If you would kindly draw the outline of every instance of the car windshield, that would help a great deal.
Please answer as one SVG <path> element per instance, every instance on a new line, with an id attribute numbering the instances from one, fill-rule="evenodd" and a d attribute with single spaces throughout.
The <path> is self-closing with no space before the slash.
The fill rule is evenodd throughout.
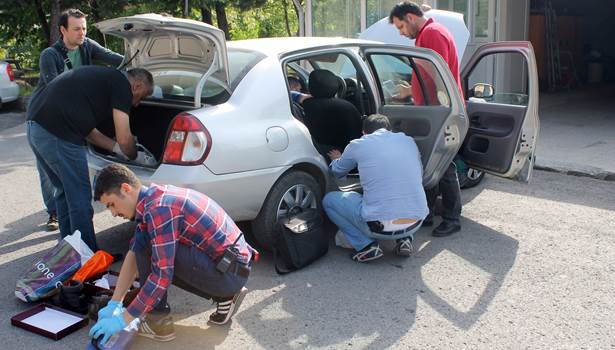
<path id="1" fill-rule="evenodd" d="M 194 101 L 196 88 L 204 72 L 197 72 L 186 70 L 165 70 L 161 71 L 153 72 L 155 87 L 152 97 L 158 99 L 166 99 L 184 101 Z M 245 50 L 229 49 L 228 54 L 230 86 L 231 92 L 235 89 L 243 78 L 264 56 L 257 52 Z M 230 96 L 220 81 L 211 76 L 206 80 L 201 94 L 202 102 L 209 104 L 217 104 L 225 102 Z"/>

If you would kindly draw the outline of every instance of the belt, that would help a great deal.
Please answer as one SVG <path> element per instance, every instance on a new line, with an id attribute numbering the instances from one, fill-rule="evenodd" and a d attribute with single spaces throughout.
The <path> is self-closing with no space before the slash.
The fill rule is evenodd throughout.
<path id="1" fill-rule="evenodd" d="M 246 265 L 240 262 L 232 262 L 230 266 L 228 271 L 229 273 L 233 273 L 239 276 L 243 277 L 248 278 L 251 271 L 251 267 L 250 265 Z"/>
<path id="2" fill-rule="evenodd" d="M 421 221 L 418 221 L 410 226 L 404 229 L 400 230 L 393 231 L 389 231 L 375 232 L 376 233 L 384 235 L 389 235 L 393 236 L 403 234 L 408 232 L 414 229 L 422 223 L 422 219 Z"/>

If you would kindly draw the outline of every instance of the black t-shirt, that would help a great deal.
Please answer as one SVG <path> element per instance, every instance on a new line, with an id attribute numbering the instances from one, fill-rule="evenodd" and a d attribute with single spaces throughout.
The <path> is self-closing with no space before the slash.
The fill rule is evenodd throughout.
<path id="1" fill-rule="evenodd" d="M 80 145 L 85 144 L 85 137 L 102 122 L 112 117 L 112 110 L 117 109 L 128 114 L 132 104 L 132 91 L 127 77 L 121 72 L 113 68 L 93 66 L 84 66 L 66 72 L 58 76 L 34 97 L 28 109 L 28 119 L 35 121 L 48 131 L 58 137 L 69 142 Z"/>

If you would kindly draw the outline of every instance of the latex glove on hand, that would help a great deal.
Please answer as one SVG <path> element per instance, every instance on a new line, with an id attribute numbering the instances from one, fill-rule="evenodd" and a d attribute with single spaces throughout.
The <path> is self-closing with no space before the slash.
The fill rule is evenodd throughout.
<path id="1" fill-rule="evenodd" d="M 148 166 L 154 166 L 158 163 L 156 159 L 149 150 L 142 145 L 141 144 L 137 144 L 137 156 L 134 162 L 141 165 Z"/>
<path id="2" fill-rule="evenodd" d="M 103 336 L 102 340 L 99 344 L 106 344 L 110 337 L 120 332 L 127 326 L 125 322 L 123 314 L 119 314 L 114 316 L 106 318 L 100 319 L 98 321 L 89 331 L 89 336 L 96 339 L 102 335 Z"/>
<path id="3" fill-rule="evenodd" d="M 125 160 L 129 160 L 128 156 L 125 155 L 121 149 L 119 143 L 115 142 L 115 143 L 112 150 L 119 158 Z"/>
<path id="4" fill-rule="evenodd" d="M 104 318 L 109 318 L 113 316 L 115 310 L 119 307 L 121 307 L 122 303 L 120 301 L 110 300 L 106 306 L 98 311 L 98 320 L 100 320 Z"/>

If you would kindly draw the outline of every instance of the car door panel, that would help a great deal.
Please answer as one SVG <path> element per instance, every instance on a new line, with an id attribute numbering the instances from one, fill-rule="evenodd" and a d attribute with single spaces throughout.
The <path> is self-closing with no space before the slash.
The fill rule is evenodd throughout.
<path id="1" fill-rule="evenodd" d="M 427 189 L 435 186 L 458 151 L 468 129 L 468 121 L 465 115 L 464 104 L 456 83 L 445 62 L 438 54 L 429 49 L 400 47 L 388 45 L 370 45 L 362 48 L 362 52 L 371 73 L 375 86 L 373 90 L 380 95 L 375 97 L 378 112 L 389 117 L 394 131 L 401 131 L 412 137 L 416 142 L 422 157 L 423 167 L 423 184 Z M 388 75 L 395 76 L 403 76 L 404 82 L 412 74 L 418 73 L 417 78 L 422 90 L 428 86 L 436 91 L 423 91 L 425 105 L 401 104 L 394 104 L 387 100 L 387 95 L 391 95 L 391 87 L 386 86 Z M 378 67 L 378 61 L 377 56 L 385 55 L 408 58 L 408 72 L 392 72 L 401 70 L 393 65 L 389 65 L 388 70 Z M 424 83 L 425 77 L 420 76 L 426 73 L 434 75 L 430 76 L 430 84 Z M 425 64 L 431 66 L 430 70 L 422 68 Z"/>
<path id="2" fill-rule="evenodd" d="M 462 82 L 467 99 L 466 106 L 470 126 L 460 152 L 464 160 L 469 167 L 482 170 L 498 176 L 509 178 L 524 182 L 529 181 L 533 167 L 535 147 L 538 137 L 539 126 L 538 107 L 538 78 L 533 50 L 529 42 L 498 42 L 483 45 L 474 54 L 462 72 Z M 482 61 L 492 64 L 494 75 L 494 91 L 507 89 L 499 86 L 513 85 L 512 80 L 524 90 L 520 93 L 497 93 L 488 98 L 473 98 L 469 79 L 478 80 L 470 76 Z M 510 55 L 524 63 L 522 69 L 512 69 L 520 65 L 512 65 Z"/>

